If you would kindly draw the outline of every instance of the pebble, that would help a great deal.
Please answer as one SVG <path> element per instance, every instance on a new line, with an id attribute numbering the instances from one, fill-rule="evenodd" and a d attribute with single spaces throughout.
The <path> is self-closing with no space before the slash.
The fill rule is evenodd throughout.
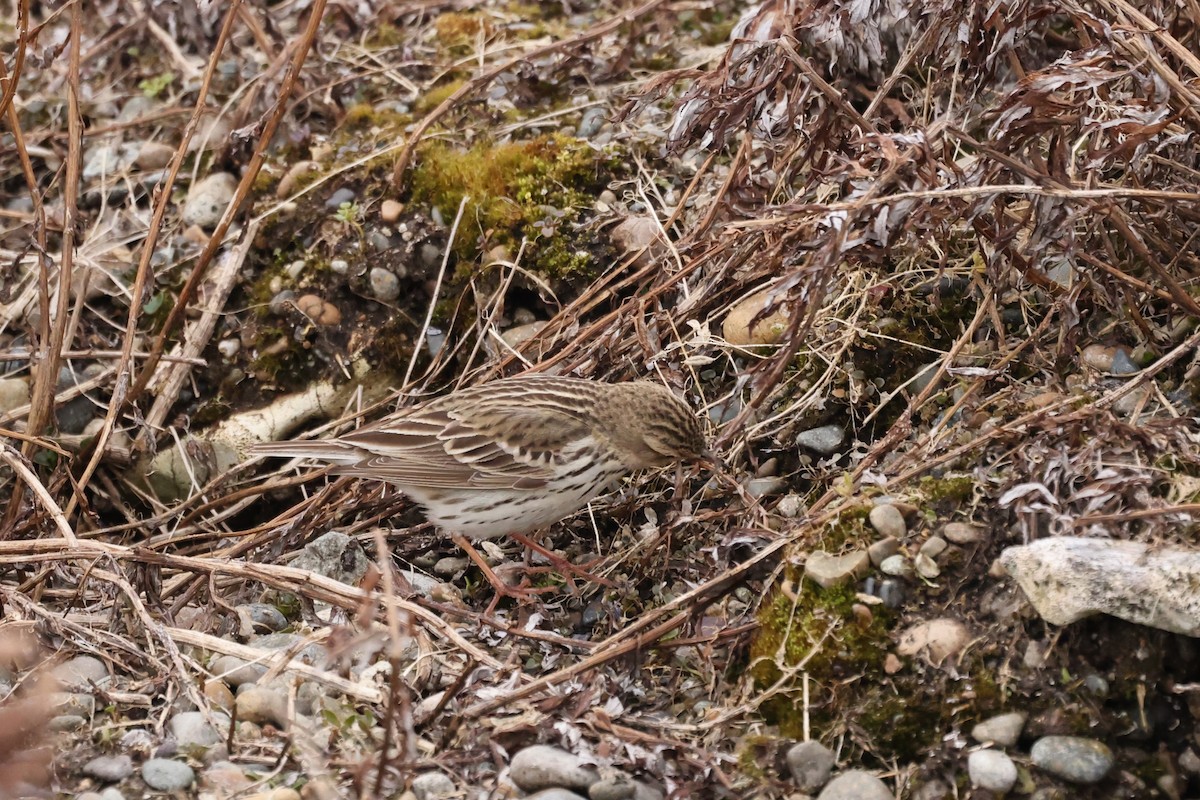
<path id="1" fill-rule="evenodd" d="M 296 300 L 296 295 L 294 291 L 290 290 L 280 290 L 268 302 L 268 310 L 275 315 L 283 315 L 287 313 L 289 309 L 294 307 Z"/>
<path id="2" fill-rule="evenodd" d="M 835 763 L 833 753 L 826 747 L 818 742 L 810 741 L 796 744 L 787 751 L 786 759 L 793 781 L 802 792 L 811 793 L 816 791 L 827 783 Z"/>
<path id="3" fill-rule="evenodd" d="M 24 377 L 0 378 L 0 414 L 4 414 L 29 403 L 30 399 L 30 388 L 28 380 Z"/>
<path id="4" fill-rule="evenodd" d="M 244 614 L 248 617 L 256 632 L 278 632 L 287 627 L 288 623 L 287 619 L 279 609 L 267 603 L 251 603 L 237 606 L 236 609 L 239 615 Z"/>
<path id="5" fill-rule="evenodd" d="M 804 501 L 798 494 L 787 494 L 780 499 L 774 510 L 780 515 L 786 518 L 794 518 L 799 516 L 804 509 Z"/>
<path id="6" fill-rule="evenodd" d="M 239 340 L 231 337 L 220 340 L 217 345 L 218 352 L 227 360 L 233 359 L 241 349 L 241 344 Z"/>
<path id="7" fill-rule="evenodd" d="M 168 759 L 154 758 L 147 761 L 142 768 L 142 778 L 150 788 L 165 792 L 179 791 L 190 787 L 194 781 L 194 773 L 191 767 L 184 763 Z"/>
<path id="8" fill-rule="evenodd" d="M 340 208 L 343 204 L 351 204 L 355 201 L 356 197 L 355 191 L 347 187 L 342 187 L 333 192 L 325 202 L 325 207 L 329 209 L 336 210 Z"/>
<path id="9" fill-rule="evenodd" d="M 289 197 L 295 192 L 301 179 L 310 173 L 318 171 L 321 167 L 316 161 L 304 160 L 295 163 L 286 171 L 276 189 L 276 198 L 281 199 Z"/>
<path id="10" fill-rule="evenodd" d="M 209 747 L 222 741 L 223 735 L 206 718 L 204 714 L 198 711 L 185 711 L 173 715 L 168 722 L 167 731 L 176 742 L 179 747 L 183 748 L 196 746 L 201 747 Z M 217 714 L 215 718 L 220 719 L 224 716 Z M 222 685 L 219 681 L 209 681 L 215 683 Z M 227 727 L 228 721 L 226 717 L 225 722 Z"/>
<path id="11" fill-rule="evenodd" d="M 133 764 L 130 756 L 123 754 L 117 755 L 104 755 L 93 758 L 84 765 L 81 770 L 83 774 L 104 782 L 115 783 L 124 779 L 133 773 Z"/>
<path id="12" fill-rule="evenodd" d="M 894 795 L 881 780 L 867 772 L 859 770 L 851 770 L 842 773 L 829 782 L 818 796 L 818 800 L 894 800 Z"/>
<path id="13" fill-rule="evenodd" d="M 772 476 L 753 478 L 746 482 L 745 487 L 748 495 L 753 498 L 758 499 L 779 494 L 787 488 L 787 480 L 781 477 Z"/>
<path id="14" fill-rule="evenodd" d="M 110 678 L 106 664 L 99 659 L 88 655 L 81 655 L 63 663 L 54 668 L 52 672 L 53 676 L 63 688 L 88 691 L 95 685 L 100 686 L 109 682 Z"/>
<path id="15" fill-rule="evenodd" d="M 232 687 L 238 687 L 244 684 L 253 684 L 267 672 L 267 668 L 261 664 L 252 664 L 234 655 L 223 655 L 218 657 L 210 664 L 209 669 L 212 674 Z"/>
<path id="16" fill-rule="evenodd" d="M 866 550 L 859 550 L 843 555 L 831 555 L 822 551 L 812 551 L 805 561 L 805 576 L 811 579 L 823 588 L 829 588 L 845 582 L 866 572 L 869 565 L 869 558 Z"/>
<path id="17" fill-rule="evenodd" d="M 548 745 L 534 745 L 523 749 L 514 755 L 509 766 L 510 779 L 519 787 L 527 792 L 550 787 L 562 787 L 585 790 L 600 779 L 597 771 L 580 757 Z"/>
<path id="18" fill-rule="evenodd" d="M 296 301 L 296 305 L 299 311 L 307 316 L 314 324 L 322 326 L 334 326 L 341 322 L 342 317 L 338 308 L 315 294 L 306 294 L 299 297 Z"/>
<path id="19" fill-rule="evenodd" d="M 580 795 L 564 788 L 555 787 L 542 790 L 531 795 L 527 795 L 523 800 L 587 800 Z"/>
<path id="20" fill-rule="evenodd" d="M 88 720 L 81 716 L 73 714 L 65 714 L 52 717 L 47 724 L 50 731 L 57 732 L 68 732 L 77 731 L 88 725 Z"/>
<path id="21" fill-rule="evenodd" d="M 940 574 L 940 568 L 933 559 L 923 553 L 918 553 L 913 563 L 916 572 L 923 578 L 930 580 L 936 579 Z"/>
<path id="22" fill-rule="evenodd" d="M 279 787 L 268 791 L 248 795 L 242 800 L 301 800 L 301 796 L 299 792 L 289 787 Z"/>
<path id="23" fill-rule="evenodd" d="M 383 222 L 387 224 L 392 224 L 398 221 L 404 209 L 404 204 L 398 201 L 391 199 L 387 199 L 382 202 L 380 206 L 380 217 Z"/>
<path id="24" fill-rule="evenodd" d="M 899 637 L 897 651 L 901 656 L 910 656 L 919 655 L 935 666 L 961 651 L 970 640 L 970 633 L 964 624 L 956 620 L 948 618 L 939 618 L 918 623 L 906 629 Z"/>
<path id="25" fill-rule="evenodd" d="M 603 106 L 593 106 L 585 111 L 582 116 L 576 132 L 577 136 L 582 139 L 590 139 L 598 133 L 607 120 L 607 109 Z"/>
<path id="26" fill-rule="evenodd" d="M 985 749 L 973 752 L 968 758 L 968 773 L 973 786 L 1001 794 L 1007 793 L 1015 785 L 1018 775 L 1016 766 L 1010 757 L 998 750 Z"/>
<path id="27" fill-rule="evenodd" d="M 366 573 L 370 563 L 361 545 L 357 541 L 343 533 L 336 531 L 331 531 L 310 542 L 296 558 L 289 562 L 289 566 L 301 569 L 306 569 L 348 585 L 355 586 Z"/>
<path id="28" fill-rule="evenodd" d="M 52 695 L 51 704 L 55 711 L 68 715 L 75 715 L 90 719 L 94 713 L 95 705 L 95 698 L 89 693 L 56 692 Z"/>
<path id="29" fill-rule="evenodd" d="M 931 559 L 936 559 L 947 549 L 948 545 L 947 541 L 937 536 L 933 536 L 924 542 L 919 549 L 919 553 L 926 556 Z"/>
<path id="30" fill-rule="evenodd" d="M 837 451 L 845 439 L 845 433 L 842 427 L 837 425 L 826 425 L 800 432 L 795 439 L 797 447 L 810 450 L 823 455 L 830 455 Z"/>
<path id="31" fill-rule="evenodd" d="M 462 557 L 458 557 L 446 556 L 439 559 L 434 565 L 432 569 L 435 574 L 445 577 L 453 577 L 469 567 L 471 562 L 468 558 Z"/>
<path id="32" fill-rule="evenodd" d="M 942 527 L 942 536 L 950 542 L 959 545 L 973 544 L 983 540 L 983 531 L 976 526 L 960 522 L 951 522 Z"/>
<path id="33" fill-rule="evenodd" d="M 456 788 L 452 780 L 442 772 L 434 771 L 421 774 L 413 779 L 411 790 L 417 800 L 436 800 L 457 795 Z"/>
<path id="34" fill-rule="evenodd" d="M 971 729 L 971 736 L 977 741 L 983 743 L 992 743 L 1005 747 L 1011 747 L 1016 744 L 1023 729 L 1028 715 L 1023 712 L 1011 712 L 992 717 L 977 724 Z"/>
<path id="35" fill-rule="evenodd" d="M 1115 349 L 1098 344 L 1091 344 L 1084 348 L 1081 354 L 1081 362 L 1091 368 L 1103 372 L 1110 372 L 1115 354 Z"/>
<path id="36" fill-rule="evenodd" d="M 547 324 L 547 321 L 534 321 L 524 324 L 515 326 L 506 330 L 501 334 L 501 338 L 507 345 L 513 349 L 520 349 L 521 345 L 533 338 L 544 329 Z"/>
<path id="37" fill-rule="evenodd" d="M 344 259 L 332 259 L 329 263 L 330 270 L 336 274 L 343 275 L 347 274 L 349 270 L 349 262 Z"/>
<path id="38" fill-rule="evenodd" d="M 1140 367 L 1134 362 L 1125 348 L 1117 348 L 1114 353 L 1110 370 L 1115 375 L 1128 375 L 1136 373 L 1140 371 Z"/>
<path id="39" fill-rule="evenodd" d="M 208 701 L 213 705 L 224 710 L 232 710 L 234 703 L 234 697 L 229 687 L 221 680 L 212 679 L 205 682 L 203 692 Z"/>
<path id="40" fill-rule="evenodd" d="M 370 270 L 368 278 L 371 292 L 376 299 L 385 302 L 392 302 L 399 298 L 401 290 L 400 280 L 395 274 L 381 267 L 375 267 Z"/>
<path id="41" fill-rule="evenodd" d="M 231 797 L 249 788 L 253 781 L 242 768 L 228 761 L 221 760 L 213 763 L 203 771 L 200 781 L 203 788 L 213 793 L 218 797 Z"/>
<path id="42" fill-rule="evenodd" d="M 639 786 L 630 776 L 623 774 L 605 776 L 588 788 L 588 800 L 630 800 L 636 797 Z"/>
<path id="43" fill-rule="evenodd" d="M 1068 736 L 1044 736 L 1034 743 L 1030 753 L 1033 764 L 1045 771 L 1065 780 L 1081 784 L 1091 784 L 1099 782 L 1109 771 L 1114 763 L 1113 752 L 1104 744 L 1091 738 Z"/>
<path id="44" fill-rule="evenodd" d="M 949 786 L 943 781 L 936 778 L 932 778 L 919 786 L 912 794 L 912 800 L 946 800 L 952 797 L 952 792 Z"/>
<path id="45" fill-rule="evenodd" d="M 767 345 L 777 343 L 787 328 L 790 317 L 789 305 L 786 299 L 778 304 L 771 313 L 753 322 L 770 301 L 770 289 L 752 294 L 736 303 L 729 311 L 722 325 L 722 336 L 729 344 L 737 346 Z"/>
<path id="46" fill-rule="evenodd" d="M 289 723 L 287 695 L 272 687 L 250 686 L 236 694 L 236 718 L 260 724 L 271 724 L 282 730 L 287 728 Z"/>
<path id="47" fill-rule="evenodd" d="M 1179 767 L 1185 772 L 1191 775 L 1200 775 L 1200 758 L 1194 749 L 1187 748 L 1179 755 L 1178 759 Z"/>
<path id="48" fill-rule="evenodd" d="M 138 147 L 135 162 L 136 166 L 143 170 L 156 170 L 167 166 L 174 154 L 175 148 L 166 144 L 150 141 L 144 141 Z"/>
<path id="49" fill-rule="evenodd" d="M 666 250 L 666 244 L 660 224 L 656 219 L 648 216 L 629 216 L 611 229 L 610 236 L 614 246 L 619 254 L 639 253 L 634 262 L 636 266 L 644 266 Z"/>
<path id="50" fill-rule="evenodd" d="M 429 242 L 426 242 L 419 247 L 417 251 L 418 264 L 426 271 L 432 270 L 438 268 L 443 259 L 443 249 Z M 505 256 L 503 260 L 508 260 L 508 254 L 506 249 L 504 251 Z M 493 248 L 493 253 L 498 249 L 504 248 Z"/>
<path id="51" fill-rule="evenodd" d="M 898 539 L 889 536 L 875 542 L 867 548 L 868 556 L 873 566 L 880 567 L 885 560 L 898 555 L 900 548 L 900 543 Z"/>
<path id="52" fill-rule="evenodd" d="M 881 504 L 873 507 L 869 513 L 869 521 L 873 528 L 882 536 L 890 536 L 901 540 L 907 534 L 907 527 L 902 513 L 892 504 Z"/>
<path id="53" fill-rule="evenodd" d="M 237 179 L 230 173 L 219 172 L 207 176 L 192 186 L 188 193 L 183 206 L 182 215 L 183 222 L 187 226 L 193 225 L 210 230 L 215 227 L 232 201 L 238 185 Z"/>
<path id="54" fill-rule="evenodd" d="M 913 576 L 913 568 L 908 558 L 903 555 L 897 554 L 888 557 L 882 560 L 879 567 L 884 574 L 896 577 L 907 578 Z"/>

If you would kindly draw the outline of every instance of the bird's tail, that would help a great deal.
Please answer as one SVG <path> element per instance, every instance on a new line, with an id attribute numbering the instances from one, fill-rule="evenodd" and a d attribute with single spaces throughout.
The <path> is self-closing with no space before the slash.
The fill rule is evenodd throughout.
<path id="1" fill-rule="evenodd" d="M 271 457 L 300 458 L 311 458 L 337 464 L 355 464 L 362 460 L 364 454 L 356 447 L 334 440 L 311 440 L 309 441 L 289 441 L 265 442 L 252 445 L 249 449 L 250 454 Z"/>

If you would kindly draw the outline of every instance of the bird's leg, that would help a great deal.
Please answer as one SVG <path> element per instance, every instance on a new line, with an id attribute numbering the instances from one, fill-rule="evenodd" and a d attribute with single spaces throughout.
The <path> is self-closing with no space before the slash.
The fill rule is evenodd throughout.
<path id="1" fill-rule="evenodd" d="M 497 597 L 504 596 L 510 597 L 519 601 L 532 599 L 541 592 L 552 591 L 554 587 L 537 588 L 527 587 L 512 587 L 505 583 L 492 569 L 483 557 L 466 538 L 459 534 L 455 534 L 450 537 L 452 542 L 462 549 L 481 571 L 495 591 Z"/>
<path id="2" fill-rule="evenodd" d="M 548 559 L 553 567 L 565 578 L 576 578 L 583 581 L 596 583 L 605 586 L 611 587 L 615 585 L 611 581 L 588 572 L 584 569 L 575 565 L 534 540 L 522 534 L 509 534 L 511 538 L 520 543 L 530 550 L 536 551 Z"/>

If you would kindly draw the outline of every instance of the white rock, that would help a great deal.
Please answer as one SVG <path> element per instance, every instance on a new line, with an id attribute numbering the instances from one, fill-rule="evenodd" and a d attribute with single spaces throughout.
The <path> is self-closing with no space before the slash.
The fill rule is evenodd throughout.
<path id="1" fill-rule="evenodd" d="M 972 752 L 968 758 L 968 772 L 973 785 L 986 790 L 1003 794 L 1012 788 L 1018 777 L 1017 769 L 1010 757 L 1000 751 L 988 749 Z"/>
<path id="2" fill-rule="evenodd" d="M 1191 636 L 1200 636 L 1200 592 L 1193 587 L 1200 587 L 1200 552 L 1188 549 L 1148 545 L 1136 542 L 1070 537 L 1053 537 L 1026 545 L 1007 548 L 1000 556 L 1000 563 L 1017 582 L 1040 615 L 1052 624 L 1063 625 L 1094 614 L 1103 613 L 1131 622 Z"/>
<path id="3" fill-rule="evenodd" d="M 789 302 L 785 299 L 769 314 L 753 322 L 770 301 L 770 290 L 764 290 L 751 295 L 740 301 L 731 308 L 722 325 L 722 337 L 730 344 L 737 346 L 775 344 L 786 330 L 790 319 Z"/>
<path id="4" fill-rule="evenodd" d="M 881 780 L 867 772 L 859 770 L 849 770 L 839 775 L 827 784 L 818 796 L 818 800 L 894 800 L 894 795 Z"/>
<path id="5" fill-rule="evenodd" d="M 899 509 L 890 504 L 881 504 L 873 507 L 869 513 L 869 521 L 876 531 L 883 536 L 891 536 L 901 540 L 907 532 L 907 527 L 902 514 Z"/>
<path id="6" fill-rule="evenodd" d="M 580 757 L 548 745 L 534 745 L 525 748 L 514 755 L 509 767 L 509 776 L 516 785 L 527 792 L 545 788 L 560 787 L 585 790 L 599 779 L 598 772 Z"/>
<path id="7" fill-rule="evenodd" d="M 859 550 L 843 555 L 831 555 L 822 551 L 815 551 L 809 554 L 805 563 L 805 576 L 811 579 L 823 588 L 832 587 L 864 573 L 869 568 L 869 559 L 866 550 Z"/>
<path id="8" fill-rule="evenodd" d="M 992 717 L 977 724 L 972 728 L 971 737 L 982 743 L 992 743 L 1006 747 L 1010 747 L 1016 744 L 1028 716 L 1022 712 L 1012 712 Z"/>
<path id="9" fill-rule="evenodd" d="M 238 181 L 232 174 L 220 172 L 208 176 L 193 185 L 189 191 L 183 207 L 182 216 L 185 225 L 196 225 L 206 229 L 212 229 L 219 221 L 232 200 L 237 189 Z"/>
<path id="10" fill-rule="evenodd" d="M 904 656 L 920 655 L 936 666 L 962 650 L 970 640 L 970 633 L 964 624 L 956 620 L 947 618 L 940 618 L 919 623 L 908 628 L 900 636 L 897 651 Z"/>
<path id="11" fill-rule="evenodd" d="M 414 778 L 412 784 L 412 791 L 418 800 L 433 800 L 454 796 L 457 790 L 452 780 L 442 772 L 433 771 L 421 774 Z"/>

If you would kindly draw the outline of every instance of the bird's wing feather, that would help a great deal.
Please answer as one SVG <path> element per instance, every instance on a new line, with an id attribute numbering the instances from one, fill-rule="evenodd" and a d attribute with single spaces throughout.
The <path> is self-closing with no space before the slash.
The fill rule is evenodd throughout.
<path id="1" fill-rule="evenodd" d="M 411 414 L 341 437 L 342 442 L 361 450 L 363 458 L 358 463 L 336 467 L 337 473 L 392 481 L 399 485 L 436 489 L 479 489 L 540 488 L 557 474 L 556 468 L 591 432 L 586 423 L 563 411 L 541 407 L 519 406 L 509 403 L 481 403 L 466 411 L 447 407 L 422 408 Z"/>

